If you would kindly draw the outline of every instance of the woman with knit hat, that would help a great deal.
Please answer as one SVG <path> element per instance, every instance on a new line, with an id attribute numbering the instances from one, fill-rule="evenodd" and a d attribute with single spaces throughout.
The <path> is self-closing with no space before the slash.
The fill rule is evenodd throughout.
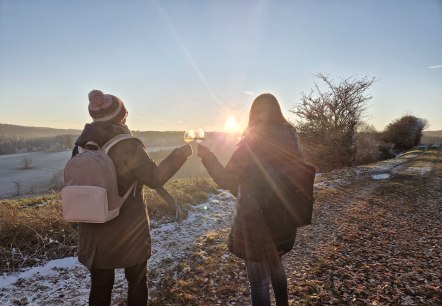
<path id="1" fill-rule="evenodd" d="M 125 140 L 118 143 L 108 152 L 114 163 L 117 177 L 119 195 L 123 196 L 133 183 L 137 182 L 135 192 L 131 192 L 121 209 L 118 217 L 105 223 L 79 223 L 79 246 L 78 253 L 79 261 L 89 269 L 91 274 L 91 287 L 89 299 L 89 305 L 110 305 L 115 274 L 114 269 L 119 268 L 124 268 L 126 278 L 128 282 L 128 305 L 147 305 L 148 296 L 147 281 L 147 261 L 151 254 L 151 239 L 149 229 L 149 223 L 146 204 L 144 203 L 142 191 L 144 185 L 154 189 L 160 187 L 176 173 L 192 153 L 191 145 L 187 144 L 174 150 L 167 158 L 158 165 L 150 158 L 141 142 L 135 138 Z M 125 124 L 128 113 L 122 100 L 113 95 L 105 94 L 98 90 L 94 90 L 89 93 L 89 113 L 93 119 L 92 123 L 85 125 L 84 129 L 75 144 L 73 155 L 78 154 L 78 147 L 84 147 L 91 140 L 101 146 L 113 137 L 120 134 L 130 134 L 129 128 Z"/>

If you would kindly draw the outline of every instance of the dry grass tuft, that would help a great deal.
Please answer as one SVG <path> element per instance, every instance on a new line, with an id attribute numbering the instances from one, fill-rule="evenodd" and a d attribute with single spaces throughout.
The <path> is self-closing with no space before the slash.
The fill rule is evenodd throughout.
<path id="1" fill-rule="evenodd" d="M 63 219 L 61 199 L 59 194 L 27 198 L 0 200 L 0 273 L 17 271 L 23 268 L 41 264 L 49 260 L 76 255 L 78 240 L 77 224 L 67 222 Z M 185 207 L 205 201 L 210 193 L 216 192 L 216 187 L 213 181 L 208 179 L 179 179 L 168 182 L 165 187 L 181 207 Z M 171 207 L 160 198 L 154 190 L 146 188 L 145 195 L 150 217 L 158 223 L 170 221 L 176 217 L 176 207 Z"/>
<path id="2" fill-rule="evenodd" d="M 31 266 L 50 259 L 60 258 L 72 255 L 76 252 L 77 236 L 76 224 L 71 224 L 64 221 L 62 217 L 60 195 L 51 195 L 42 197 L 26 198 L 15 200 L 0 200 L 0 272 L 7 272 L 16 271 L 27 266 Z"/>

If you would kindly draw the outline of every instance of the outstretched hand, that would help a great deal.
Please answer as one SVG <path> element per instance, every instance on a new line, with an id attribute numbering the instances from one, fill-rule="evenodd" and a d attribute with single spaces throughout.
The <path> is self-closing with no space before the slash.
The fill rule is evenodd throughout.
<path id="1" fill-rule="evenodd" d="M 184 145 L 177 148 L 179 149 L 184 153 L 186 157 L 190 157 L 193 153 L 192 148 L 190 144 L 185 144 L 187 145 Z"/>
<path id="2" fill-rule="evenodd" d="M 210 153 L 210 149 L 206 146 L 200 144 L 198 147 L 197 156 L 201 158 L 204 158 L 206 156 Z"/>

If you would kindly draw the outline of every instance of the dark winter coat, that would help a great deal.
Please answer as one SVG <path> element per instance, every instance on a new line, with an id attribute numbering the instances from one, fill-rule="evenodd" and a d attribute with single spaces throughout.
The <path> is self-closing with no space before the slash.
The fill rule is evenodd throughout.
<path id="1" fill-rule="evenodd" d="M 237 207 L 229 236 L 228 245 L 230 251 L 239 257 L 247 260 L 272 262 L 279 256 L 288 252 L 293 248 L 296 232 L 288 233 L 279 233 L 274 231 L 272 225 L 267 223 L 262 207 L 266 197 L 266 191 L 269 183 L 258 168 L 265 164 L 283 164 L 294 159 L 302 159 L 302 154 L 296 130 L 292 127 L 284 125 L 270 127 L 261 133 L 247 136 L 243 139 L 225 167 L 222 166 L 213 153 L 203 157 L 202 161 L 211 176 L 220 187 L 230 190 L 237 198 Z M 271 207 L 272 203 L 266 203 Z"/>
<path id="2" fill-rule="evenodd" d="M 147 153 L 141 143 L 135 139 L 128 139 L 118 143 L 110 150 L 109 155 L 113 160 L 116 170 L 118 185 L 119 195 L 123 196 L 133 183 L 137 180 L 137 189 L 130 194 L 120 210 L 119 216 L 112 220 L 101 224 L 79 223 L 79 246 L 78 253 L 79 261 L 89 269 L 94 268 L 106 269 L 125 268 L 144 262 L 151 256 L 151 240 L 149 228 L 149 222 L 146 205 L 143 199 L 142 190 L 143 184 L 155 189 L 161 186 L 176 173 L 186 160 L 186 156 L 180 149 L 176 149 L 162 162 L 157 166 Z M 130 133 L 126 126 L 107 122 L 97 122 L 86 125 L 82 133 L 76 142 L 75 154 L 79 145 L 83 148 L 88 141 L 94 141 L 99 145 L 103 145 L 114 136 L 124 133 Z"/>

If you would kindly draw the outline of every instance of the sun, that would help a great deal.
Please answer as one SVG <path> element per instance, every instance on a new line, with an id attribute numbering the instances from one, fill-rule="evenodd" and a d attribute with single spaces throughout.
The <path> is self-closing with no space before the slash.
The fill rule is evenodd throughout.
<path id="1" fill-rule="evenodd" d="M 236 120 L 233 116 L 231 116 L 227 118 L 225 122 L 225 129 L 230 132 L 234 132 L 238 131 L 239 126 L 237 121 Z"/>

